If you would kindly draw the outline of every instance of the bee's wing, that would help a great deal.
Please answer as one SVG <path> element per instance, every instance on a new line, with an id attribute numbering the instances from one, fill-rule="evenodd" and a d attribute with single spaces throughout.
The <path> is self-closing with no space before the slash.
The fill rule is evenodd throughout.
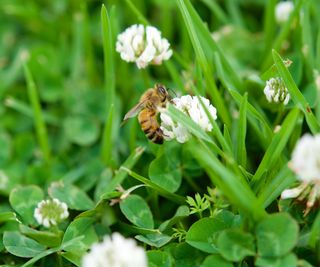
<path id="1" fill-rule="evenodd" d="M 126 113 L 123 120 L 124 122 L 130 118 L 135 117 L 141 110 L 144 106 L 145 100 L 144 102 L 140 102 L 136 105 L 130 110 Z"/>

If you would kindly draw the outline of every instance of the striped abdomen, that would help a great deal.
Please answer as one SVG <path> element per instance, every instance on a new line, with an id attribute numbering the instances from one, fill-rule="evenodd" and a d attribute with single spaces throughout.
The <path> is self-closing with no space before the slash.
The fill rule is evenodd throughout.
<path id="1" fill-rule="evenodd" d="M 157 113 L 156 110 L 152 109 L 144 108 L 146 109 L 141 110 L 138 116 L 138 120 L 140 124 L 142 129 L 148 138 L 149 139 L 153 142 L 157 144 L 162 144 L 163 142 L 163 135 L 159 125 L 156 117 Z"/>

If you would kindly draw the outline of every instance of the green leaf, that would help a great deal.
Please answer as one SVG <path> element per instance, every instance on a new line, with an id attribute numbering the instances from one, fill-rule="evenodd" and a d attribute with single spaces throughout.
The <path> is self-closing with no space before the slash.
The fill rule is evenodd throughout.
<path id="1" fill-rule="evenodd" d="M 173 259 L 169 253 L 164 251 L 157 251 L 153 250 L 151 251 L 147 251 L 148 263 L 149 264 L 154 264 L 155 266 L 162 267 L 173 267 L 174 265 Z"/>
<path id="2" fill-rule="evenodd" d="M 81 264 L 82 256 L 80 255 L 76 252 L 71 252 L 70 251 L 62 253 L 62 257 L 63 257 L 69 261 L 70 262 L 76 265 L 77 266 L 81 266 Z"/>
<path id="3" fill-rule="evenodd" d="M 256 235 L 258 251 L 259 255 L 263 257 L 278 257 L 283 256 L 292 250 L 295 246 L 297 242 L 299 229 L 297 222 L 291 217 L 285 213 L 277 213 L 267 217 L 258 224 L 255 231 Z"/>
<path id="4" fill-rule="evenodd" d="M 192 246 L 202 251 L 209 253 L 218 253 L 219 251 L 217 247 L 217 243 L 219 235 L 221 231 L 226 229 L 231 228 L 234 222 L 234 215 L 227 211 L 223 211 L 213 218 L 204 218 L 199 220 L 192 225 L 188 231 L 186 237 L 186 242 Z"/>
<path id="5" fill-rule="evenodd" d="M 73 116 L 67 118 L 63 121 L 63 125 L 66 137 L 72 142 L 81 146 L 85 146 L 92 145 L 97 139 L 99 134 L 99 130 L 98 126 L 94 120 L 87 118 L 83 116 Z"/>
<path id="6" fill-rule="evenodd" d="M 3 236 L 3 242 L 5 247 L 8 251 L 10 253 L 16 256 L 21 257 L 29 258 L 34 257 L 45 250 L 45 246 L 42 245 L 32 239 L 26 237 L 22 235 L 18 232 L 5 232 Z"/>
<path id="7" fill-rule="evenodd" d="M 172 237 L 164 234 L 158 233 L 153 234 L 139 235 L 135 236 L 136 239 L 151 246 L 153 246 L 159 248 L 171 241 Z"/>
<path id="8" fill-rule="evenodd" d="M 79 252 L 84 253 L 91 245 L 93 243 L 98 241 L 98 237 L 92 224 L 96 221 L 92 218 L 85 217 L 81 217 L 76 219 L 68 226 L 68 227 L 65 232 L 62 242 L 62 246 L 72 239 L 79 237 L 84 237 L 78 242 L 74 243 L 64 249 L 66 250 L 64 251 L 75 252 L 79 255 Z"/>
<path id="9" fill-rule="evenodd" d="M 297 257 L 292 253 L 291 253 L 281 257 L 271 258 L 263 257 L 259 257 L 256 259 L 255 266 L 262 267 L 289 267 L 298 266 L 298 264 Z"/>
<path id="10" fill-rule="evenodd" d="M 130 176 L 143 183 L 147 186 L 149 186 L 154 190 L 160 195 L 173 201 L 179 204 L 184 204 L 185 202 L 185 198 L 181 196 L 174 193 L 172 193 L 166 190 L 150 180 L 130 170 L 125 167 L 121 167 L 121 170 L 123 170 L 127 172 Z M 104 196 L 107 196 L 107 194 L 104 194 Z"/>
<path id="11" fill-rule="evenodd" d="M 77 187 L 71 184 L 66 184 L 57 182 L 57 183 L 52 184 L 49 189 L 49 193 L 52 198 L 56 198 L 66 203 L 70 209 L 79 210 L 86 210 L 90 209 L 94 207 L 94 202 L 90 199 L 86 193 Z"/>
<path id="12" fill-rule="evenodd" d="M 165 153 L 162 153 L 154 159 L 149 166 L 149 176 L 151 181 L 152 181 L 161 187 L 172 193 L 176 191 L 180 187 L 182 176 L 179 159 Z"/>
<path id="13" fill-rule="evenodd" d="M 35 219 L 34 218 L 34 210 L 39 202 L 43 200 L 44 198 L 44 194 L 41 188 L 38 187 L 33 185 L 29 185 L 31 186 L 19 187 L 18 187 L 12 190 L 10 195 L 9 198 L 10 203 L 12 207 L 21 217 L 23 222 L 27 224 L 35 225 L 36 223 Z"/>
<path id="14" fill-rule="evenodd" d="M 129 196 L 120 202 L 120 208 L 122 212 L 128 220 L 138 227 L 152 229 L 154 228 L 154 225 L 153 216 L 150 209 L 145 200 L 141 197 L 137 195 L 129 195 Z"/>
<path id="15" fill-rule="evenodd" d="M 1 225 L 9 221 L 15 221 L 17 220 L 16 216 L 14 212 L 1 212 L 0 215 L 0 225 Z"/>
<path id="16" fill-rule="evenodd" d="M 215 266 L 224 267 L 233 267 L 234 265 L 230 262 L 227 261 L 219 255 L 211 255 L 206 257 L 201 266 L 202 267 L 211 267 Z"/>
<path id="17" fill-rule="evenodd" d="M 54 232 L 44 231 L 39 231 L 21 224 L 20 225 L 20 232 L 26 236 L 29 237 L 43 245 L 47 247 L 56 247 L 60 245 L 61 244 L 62 236 L 63 232 L 61 231 Z"/>
<path id="18" fill-rule="evenodd" d="M 239 261 L 243 260 L 247 256 L 254 256 L 255 252 L 254 237 L 249 233 L 247 233 L 239 229 L 228 229 L 220 233 L 217 244 L 219 251 L 223 257 L 230 261 Z"/>
<path id="19" fill-rule="evenodd" d="M 179 206 L 176 212 L 172 218 L 163 222 L 159 227 L 159 230 L 163 232 L 164 231 L 173 225 L 178 221 L 183 218 L 189 216 L 190 212 L 188 206 L 182 205 L 184 206 Z"/>

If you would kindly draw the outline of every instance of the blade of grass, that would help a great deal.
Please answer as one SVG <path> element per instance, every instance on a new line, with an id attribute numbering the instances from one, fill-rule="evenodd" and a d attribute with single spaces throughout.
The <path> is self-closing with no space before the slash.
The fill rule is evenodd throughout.
<path id="1" fill-rule="evenodd" d="M 308 68 L 306 72 L 305 72 L 309 79 L 312 80 L 313 78 L 313 71 L 315 64 L 314 60 L 315 58 L 314 50 L 315 48 L 312 34 L 311 23 L 309 8 L 310 1 L 308 1 L 303 7 L 303 15 L 301 19 L 301 35 L 303 47 L 302 46 L 302 51 L 306 59 L 305 62 L 307 68 Z"/>
<path id="2" fill-rule="evenodd" d="M 104 65 L 104 86 L 106 94 L 106 103 L 107 111 L 109 112 L 111 105 L 114 104 L 115 92 L 115 80 L 114 57 L 114 44 L 113 40 L 112 27 L 108 13 L 104 3 L 101 8 L 101 17 L 102 33 L 103 43 Z"/>
<path id="3" fill-rule="evenodd" d="M 270 140 L 273 135 L 273 133 L 267 121 L 261 113 L 252 105 L 248 101 L 247 106 L 247 114 L 248 120 L 255 131 L 255 133 L 261 141 L 260 144 L 265 148 L 266 148 Z M 236 102 L 239 107 L 240 107 L 243 100 L 243 96 L 238 92 L 228 80 L 223 71 L 221 62 L 219 54 L 215 52 L 215 59 L 216 63 L 217 71 L 220 75 L 221 82 Z M 261 126 L 263 127 L 261 130 Z"/>
<path id="4" fill-rule="evenodd" d="M 266 5 L 265 9 L 264 22 L 264 47 L 265 45 L 264 51 L 264 55 L 268 54 L 270 50 L 270 47 L 272 47 L 272 42 L 275 35 L 276 30 L 275 13 L 275 7 L 278 0 L 268 0 L 270 1 L 266 1 L 265 5 Z"/>
<path id="5" fill-rule="evenodd" d="M 31 104 L 33 112 L 33 117 L 38 141 L 44 158 L 47 163 L 50 163 L 51 154 L 50 149 L 49 141 L 46 126 L 43 117 L 43 113 L 42 113 L 40 101 L 35 83 L 29 68 L 28 67 L 27 62 L 23 64 L 24 69 L 24 73 L 27 84 L 27 88 L 29 100 Z"/>
<path id="6" fill-rule="evenodd" d="M 5 100 L 5 105 L 10 108 L 22 114 L 31 118 L 33 117 L 33 112 L 32 108 L 23 102 L 14 98 L 9 96 Z M 43 118 L 45 122 L 51 125 L 55 126 L 59 126 L 60 124 L 60 120 L 56 117 L 44 111 L 43 112 Z"/>
<path id="7" fill-rule="evenodd" d="M 295 127 L 296 122 L 299 118 L 300 113 L 298 109 L 292 109 L 283 122 L 280 131 L 277 133 L 275 133 L 267 150 L 264 155 L 262 160 L 259 165 L 251 181 L 254 186 L 256 192 L 257 192 L 261 183 L 261 178 L 264 173 L 272 169 L 275 163 L 281 158 L 281 154 L 287 143 L 291 135 L 291 134 Z"/>
<path id="8" fill-rule="evenodd" d="M 244 91 L 243 84 L 241 79 L 236 70 L 234 70 L 226 58 L 223 52 L 218 45 L 214 40 L 211 35 L 211 33 L 196 11 L 191 4 L 189 0 L 187 1 L 181 1 L 185 6 L 188 11 L 193 22 L 196 27 L 198 33 L 201 38 L 201 42 L 204 46 L 204 50 L 207 54 L 205 55 L 209 58 L 216 52 L 218 53 L 222 63 L 223 69 L 236 90 L 241 92 Z"/>
<path id="9" fill-rule="evenodd" d="M 83 74 L 83 66 L 84 44 L 84 36 L 83 32 L 84 24 L 84 19 L 83 15 L 79 12 L 77 12 L 73 17 L 73 26 L 72 24 L 73 37 L 72 60 L 70 61 L 71 65 L 70 63 L 71 76 L 73 80 L 76 80 L 84 77 Z"/>
<path id="10" fill-rule="evenodd" d="M 85 57 L 86 71 L 88 74 L 89 79 L 91 83 L 95 84 L 98 80 L 98 73 L 96 70 L 94 55 L 93 45 L 92 40 L 90 28 L 90 19 L 89 17 L 87 4 L 84 0 L 80 5 L 81 5 L 81 14 L 83 17 L 83 35 L 85 51 Z"/>
<path id="11" fill-rule="evenodd" d="M 262 202 L 263 207 L 267 208 L 282 192 L 284 190 L 293 184 L 296 179 L 292 172 L 288 167 L 286 163 L 284 166 L 276 176 L 269 182 L 265 183 L 265 185 L 260 191 L 258 196 L 258 200 L 261 204 Z"/>
<path id="12" fill-rule="evenodd" d="M 176 68 L 171 61 L 166 61 L 164 63 L 171 77 L 174 82 L 175 86 L 182 92 L 185 92 L 185 87 L 183 82 L 180 76 L 180 75 L 176 69 Z"/>
<path id="13" fill-rule="evenodd" d="M 198 98 L 198 99 L 210 122 L 213 127 L 213 131 L 212 131 L 220 144 L 224 152 L 228 154 L 230 156 L 228 157 L 233 157 L 233 155 L 231 151 L 231 147 L 225 139 L 220 129 L 215 120 L 212 116 L 207 107 L 204 103 L 201 97 L 199 90 L 194 86 L 193 85 L 193 90 Z"/>
<path id="14" fill-rule="evenodd" d="M 127 176 L 127 171 L 126 173 L 123 169 L 122 171 L 120 167 L 116 174 L 108 185 L 105 191 L 101 196 L 100 199 L 103 200 L 104 198 L 104 196 L 108 196 L 108 194 L 116 189 L 116 187 L 120 185 L 124 180 Z M 137 147 L 130 155 L 122 165 L 122 167 L 124 167 L 130 169 L 137 163 L 143 153 L 145 149 L 146 148 L 141 147 Z"/>
<path id="15" fill-rule="evenodd" d="M 234 25 L 235 25 L 238 27 L 245 28 L 243 20 L 241 13 L 239 9 L 238 2 L 237 0 L 227 0 L 226 2 L 226 6 L 232 20 Z"/>
<path id="16" fill-rule="evenodd" d="M 316 61 L 315 63 L 316 69 L 320 70 L 320 29 L 319 27 L 317 35 L 316 50 Z"/>
<path id="17" fill-rule="evenodd" d="M 272 62 L 272 54 L 270 54 L 270 51 L 272 47 L 274 50 L 280 50 L 281 47 L 283 43 L 290 33 L 291 31 L 291 26 L 294 20 L 299 14 L 301 8 L 305 0 L 298 0 L 298 1 L 290 15 L 289 19 L 286 21 L 277 37 L 272 46 L 266 49 L 267 53 L 264 58 L 262 66 L 262 70 L 263 70 L 267 69 Z"/>
<path id="18" fill-rule="evenodd" d="M 245 143 L 246 138 L 247 120 L 246 122 L 247 110 L 247 93 L 246 93 L 243 98 L 240 108 L 239 115 L 238 127 L 237 136 L 237 143 L 236 158 L 238 163 L 245 168 L 246 166 L 246 154 L 247 156 L 246 149 L 246 141 Z"/>
<path id="19" fill-rule="evenodd" d="M 228 111 L 221 95 L 216 86 L 212 73 L 212 68 L 211 68 L 200 41 L 198 34 L 198 30 L 194 24 L 192 18 L 192 16 L 189 11 L 191 5 L 189 0 L 184 1 L 180 0 L 176 0 L 176 1 L 181 13 L 188 31 L 192 44 L 196 54 L 197 60 L 200 65 L 206 81 L 207 83 L 208 92 L 211 96 L 212 100 L 215 104 L 219 115 L 225 124 L 229 126 L 231 125 L 231 120 Z M 190 4 L 188 9 L 185 3 Z"/>
<path id="20" fill-rule="evenodd" d="M 216 0 L 201 0 L 202 2 L 208 6 L 208 7 L 212 12 L 214 16 L 215 17 L 223 24 L 228 24 L 230 23 L 229 19 L 221 7 L 216 2 Z"/>
<path id="21" fill-rule="evenodd" d="M 318 105 L 316 105 L 315 110 L 316 117 L 319 122 L 320 120 L 320 91 L 319 87 L 320 81 L 320 29 L 318 29 L 317 39 L 316 48 L 316 54 L 315 65 L 315 69 L 319 71 L 314 71 L 315 75 L 316 75 L 315 77 L 316 81 L 315 81 L 317 88 L 318 86 L 317 95 L 317 101 Z"/>
<path id="22" fill-rule="evenodd" d="M 284 81 L 285 84 L 290 94 L 293 101 L 297 106 L 304 114 L 308 125 L 312 133 L 314 134 L 320 131 L 320 126 L 311 109 L 309 104 L 297 87 L 289 71 L 288 70 L 279 54 L 274 50 L 273 51 L 273 58 L 280 75 Z"/>
<path id="23" fill-rule="evenodd" d="M 181 204 L 185 204 L 185 198 L 181 196 L 174 193 L 172 193 L 164 189 L 150 180 L 138 174 L 127 168 L 122 166 L 120 169 L 126 171 L 130 176 L 139 181 L 150 187 L 154 190 L 160 195 L 175 202 L 176 203 Z"/>
<path id="24" fill-rule="evenodd" d="M 197 160 L 205 169 L 212 181 L 224 194 L 234 205 L 244 212 L 250 216 L 255 220 L 259 220 L 266 216 L 266 213 L 262 207 L 262 206 L 257 205 L 258 202 L 255 196 L 248 186 L 244 185 L 240 180 L 240 177 L 238 177 L 228 169 L 217 159 L 215 155 L 198 143 L 193 143 L 190 150 Z"/>
<path id="25" fill-rule="evenodd" d="M 112 130 L 114 126 L 113 124 L 115 96 L 115 89 L 116 83 L 115 79 L 114 58 L 114 47 L 113 38 L 112 27 L 108 13 L 105 6 L 102 4 L 101 11 L 101 16 L 102 34 L 103 42 L 104 64 L 104 86 L 106 98 L 106 102 L 107 118 L 105 123 L 102 137 L 101 152 L 101 156 L 103 161 L 106 165 L 110 164 L 111 155 L 112 151 L 111 147 L 112 141 Z"/>
<path id="26" fill-rule="evenodd" d="M 132 2 L 131 0 L 126 0 L 126 2 L 128 6 L 133 12 L 137 17 L 137 18 L 142 24 L 146 25 L 150 25 L 150 23 L 148 21 L 143 15 L 136 7 Z"/>
<path id="27" fill-rule="evenodd" d="M 104 125 L 105 125 L 104 129 L 103 134 L 101 149 L 101 153 L 102 159 L 105 165 L 109 167 L 112 153 L 112 132 L 114 125 L 113 126 L 114 116 L 114 107 L 113 103 L 110 107 L 107 118 Z"/>
<path id="28" fill-rule="evenodd" d="M 315 249 L 318 242 L 320 242 L 320 212 L 319 210 L 314 221 L 311 228 L 309 239 L 309 245 L 313 248 Z"/>

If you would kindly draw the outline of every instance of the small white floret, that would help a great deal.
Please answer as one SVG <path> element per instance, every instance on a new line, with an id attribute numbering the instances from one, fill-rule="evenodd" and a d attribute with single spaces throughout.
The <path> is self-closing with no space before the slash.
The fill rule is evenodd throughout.
<path id="1" fill-rule="evenodd" d="M 184 113 L 192 119 L 196 123 L 200 126 L 202 130 L 207 131 L 211 131 L 213 127 L 208 117 L 197 96 L 186 95 L 179 97 L 173 99 L 172 102 L 175 107 L 176 108 Z M 190 131 L 179 122 L 174 122 L 170 116 L 164 111 L 160 113 L 161 123 L 161 129 L 163 132 L 165 140 L 169 140 L 176 139 L 179 143 L 184 143 L 190 139 L 191 135 Z M 215 107 L 211 105 L 209 100 L 203 97 L 201 97 L 202 102 L 209 112 L 214 121 L 217 117 L 217 112 Z"/>
<path id="2" fill-rule="evenodd" d="M 137 246 L 135 240 L 129 238 L 125 238 L 118 233 L 113 233 L 112 236 L 106 236 L 101 243 L 96 243 L 92 245 L 90 252 L 85 255 L 82 259 L 82 267 L 143 267 L 147 267 L 147 259 L 145 251 L 142 247 Z"/>

